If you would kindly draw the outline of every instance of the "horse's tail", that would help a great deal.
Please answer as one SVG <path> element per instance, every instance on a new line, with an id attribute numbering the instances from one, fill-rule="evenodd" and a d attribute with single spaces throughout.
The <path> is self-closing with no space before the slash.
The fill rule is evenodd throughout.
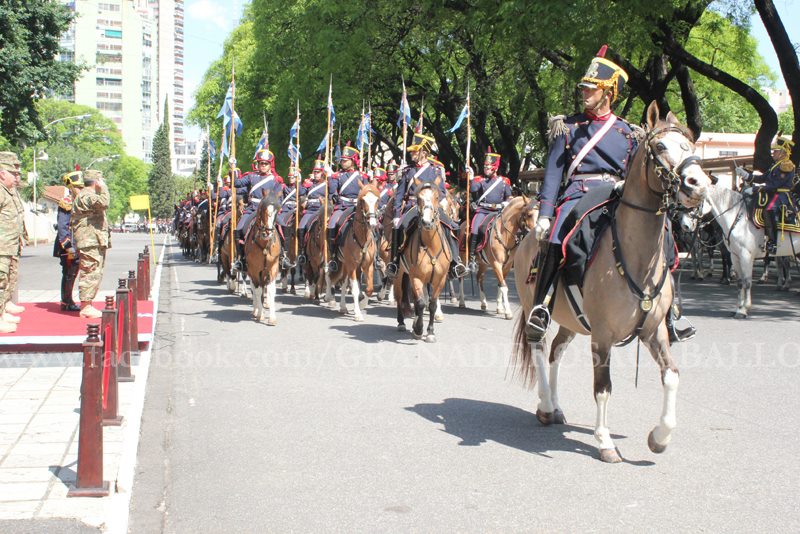
<path id="1" fill-rule="evenodd" d="M 512 377 L 518 377 L 524 385 L 530 388 L 534 387 L 536 383 L 536 371 L 533 359 L 531 344 L 528 340 L 525 328 L 527 320 L 527 315 L 523 307 L 517 319 L 514 331 L 514 336 L 512 354 L 512 367 L 514 368 Z"/>

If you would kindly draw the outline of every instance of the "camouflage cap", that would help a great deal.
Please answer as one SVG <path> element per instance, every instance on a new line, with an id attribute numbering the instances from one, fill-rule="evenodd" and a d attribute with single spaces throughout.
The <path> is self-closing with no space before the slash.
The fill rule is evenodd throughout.
<path id="1" fill-rule="evenodd" d="M 83 177 L 85 182 L 90 183 L 94 182 L 103 178 L 102 171 L 93 169 L 89 169 L 83 172 Z"/>
<path id="2" fill-rule="evenodd" d="M 0 152 L 0 170 L 13 171 L 18 170 L 20 162 L 17 156 L 14 152 Z"/>

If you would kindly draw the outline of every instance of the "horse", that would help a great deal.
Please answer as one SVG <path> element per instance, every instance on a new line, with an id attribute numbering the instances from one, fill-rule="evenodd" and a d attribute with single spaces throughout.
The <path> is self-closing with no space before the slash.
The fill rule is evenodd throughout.
<path id="1" fill-rule="evenodd" d="M 373 281 L 374 265 L 377 249 L 374 234 L 377 224 L 377 204 L 380 193 L 373 184 L 362 185 L 357 199 L 352 221 L 343 231 L 342 244 L 338 249 L 339 270 L 326 273 L 326 301 L 333 302 L 333 287 L 341 284 L 340 306 L 339 311 L 343 314 L 347 314 L 346 298 L 348 281 L 354 302 L 354 316 L 356 321 L 364 321 L 360 307 L 366 307 L 369 298 L 373 292 Z M 364 276 L 366 287 L 363 297 L 363 302 L 359 302 L 360 289 L 359 274 Z"/>
<path id="2" fill-rule="evenodd" d="M 194 216 L 195 222 L 195 234 L 196 238 L 195 249 L 195 261 L 205 264 L 208 260 L 210 249 L 209 210 L 207 201 L 204 201 L 204 205 L 202 202 Z"/>
<path id="3" fill-rule="evenodd" d="M 288 265 L 281 265 L 280 273 L 281 283 L 281 289 L 285 292 L 292 294 L 296 294 L 295 282 L 295 278 L 297 271 L 296 263 L 298 252 L 299 243 L 295 244 L 295 238 L 297 234 L 294 224 L 291 224 L 284 227 L 284 238 L 286 257 L 288 261 Z M 294 217 L 291 221 L 294 222 Z"/>
<path id="4" fill-rule="evenodd" d="M 323 203 L 319 210 L 317 217 L 310 223 L 306 235 L 306 244 L 305 251 L 307 260 L 303 267 L 304 276 L 306 283 L 306 287 L 304 291 L 304 296 L 311 300 L 320 299 L 321 302 L 325 302 L 325 293 L 323 290 L 325 278 L 326 257 L 325 259 L 326 226 L 323 217 L 325 206 L 323 199 Z M 327 206 L 330 214 L 331 205 Z"/>
<path id="5" fill-rule="evenodd" d="M 480 253 L 476 257 L 478 266 L 477 279 L 480 295 L 481 309 L 485 311 L 487 306 L 484 284 L 486 272 L 491 268 L 498 282 L 497 301 L 497 308 L 496 313 L 510 320 L 513 316 L 508 296 L 508 289 L 505 280 L 513 266 L 513 260 L 514 252 L 520 241 L 533 227 L 533 223 L 538 215 L 538 206 L 531 203 L 525 195 L 511 199 L 491 223 L 487 231 L 486 244 Z M 462 278 L 459 282 L 459 308 L 465 308 L 464 285 Z M 461 234 L 465 240 L 468 235 L 467 223 L 461 226 Z M 468 258 L 464 250 L 464 262 Z"/>
<path id="6" fill-rule="evenodd" d="M 404 314 L 410 307 L 410 299 L 413 291 L 414 307 L 413 336 L 430 343 L 436 342 L 434 330 L 435 315 L 438 308 L 439 296 L 446 282 L 451 261 L 451 252 L 439 218 L 439 199 L 440 177 L 432 183 L 424 183 L 414 179 L 414 187 L 418 217 L 415 229 L 408 237 L 401 256 L 399 268 L 394 283 L 394 291 L 397 307 L 398 331 L 405 331 Z M 425 305 L 424 291 L 426 284 L 429 288 L 429 320 L 427 335 L 423 336 L 423 317 Z"/>
<path id="7" fill-rule="evenodd" d="M 780 257 L 774 258 L 775 262 L 776 276 L 776 285 L 775 289 L 779 291 L 788 291 L 791 287 L 791 283 L 792 279 L 791 274 L 791 267 L 790 258 L 786 256 L 782 256 Z M 762 275 L 758 282 L 760 284 L 766 284 L 769 280 L 769 268 L 773 257 L 769 255 L 764 258 L 764 270 Z"/>
<path id="8" fill-rule="evenodd" d="M 748 218 L 744 198 L 741 193 L 718 186 L 709 188 L 707 201 L 703 207 L 711 212 L 722 228 L 726 245 L 731 253 L 734 269 L 738 276 L 737 310 L 731 314 L 735 319 L 746 319 L 752 306 L 751 294 L 753 265 L 756 258 L 765 257 L 765 234 L 763 229 L 758 227 Z M 779 232 L 775 258 L 797 256 L 800 252 L 800 234 L 791 232 Z"/>
<path id="9" fill-rule="evenodd" d="M 715 251 L 719 249 L 722 265 L 722 273 L 719 282 L 725 285 L 730 285 L 730 270 L 732 263 L 730 253 L 724 243 L 724 236 L 719 225 L 709 212 L 702 214 L 702 204 L 697 210 L 676 210 L 674 219 L 677 224 L 674 234 L 683 243 L 691 258 L 692 272 L 691 279 L 703 280 L 706 276 L 712 276 L 715 269 L 714 257 Z M 708 257 L 708 269 L 704 269 L 704 257 Z"/>
<path id="10" fill-rule="evenodd" d="M 234 273 L 232 269 L 233 260 L 231 242 L 234 232 L 230 221 L 227 224 L 228 228 L 219 246 L 219 252 L 217 260 L 217 278 L 220 283 L 225 282 L 228 290 L 231 292 L 238 292 L 238 287 L 241 282 L 239 273 Z M 237 202 L 237 216 L 241 218 L 242 210 L 242 204 Z"/>
<path id="11" fill-rule="evenodd" d="M 620 202 L 613 217 L 610 229 L 601 236 L 593 259 L 586 268 L 583 289 L 583 322 L 579 321 L 569 306 L 565 284 L 558 285 L 552 319 L 560 325 L 549 354 L 550 372 L 545 369 L 546 342 L 530 343 L 526 331 L 526 323 L 533 307 L 534 285 L 529 283 L 527 269 L 515 269 L 515 280 L 523 310 L 515 329 L 514 363 L 518 375 L 531 386 L 538 382 L 540 399 L 536 412 L 537 419 L 544 425 L 566 422 L 558 400 L 557 388 L 560 359 L 575 334 L 591 335 L 594 373 L 594 395 L 597 413 L 594 435 L 599 445 L 599 457 L 603 462 L 618 463 L 622 459 L 612 440 L 607 420 L 611 389 L 610 350 L 615 344 L 637 337 L 642 340 L 659 366 L 663 387 L 663 403 L 660 421 L 648 435 L 648 447 L 655 453 L 662 453 L 669 443 L 676 424 L 676 399 L 680 375 L 670 352 L 669 338 L 665 320 L 673 299 L 671 283 L 664 283 L 670 277 L 664 250 L 666 208 L 678 202 L 688 207 L 698 206 L 711 182 L 699 166 L 699 157 L 693 156 L 692 136 L 670 111 L 665 120 L 660 120 L 657 104 L 653 101 L 647 109 L 645 137 L 633 154 Z M 517 266 L 530 266 L 539 248 L 535 233 L 531 231 L 517 248 L 514 261 Z"/>
<path id="12" fill-rule="evenodd" d="M 279 269 L 281 246 L 275 219 L 280 208 L 280 200 L 274 192 L 261 199 L 251 228 L 247 231 L 244 247 L 246 262 L 246 272 L 251 282 L 253 306 L 252 315 L 256 321 L 262 322 L 265 314 L 264 305 L 264 297 L 270 314 L 265 324 L 272 326 L 277 324 L 275 309 L 276 282 L 279 275 Z"/>

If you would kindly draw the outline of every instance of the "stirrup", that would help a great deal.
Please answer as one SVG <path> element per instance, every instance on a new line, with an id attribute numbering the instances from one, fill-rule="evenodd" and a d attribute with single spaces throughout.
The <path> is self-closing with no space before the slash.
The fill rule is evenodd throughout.
<path id="1" fill-rule="evenodd" d="M 669 329 L 669 338 L 670 344 L 678 342 L 684 342 L 696 336 L 697 330 L 690 322 L 688 327 L 683 329 L 678 329 L 673 322 L 673 324 Z"/>
<path id="2" fill-rule="evenodd" d="M 240 272 L 244 270 L 243 267 L 243 263 L 241 259 L 236 259 L 232 265 L 232 269 L 235 271 L 239 271 Z"/>
<path id="3" fill-rule="evenodd" d="M 475 256 L 471 256 L 468 262 L 468 267 L 469 271 L 473 272 L 477 272 L 478 268 L 477 263 L 475 259 Z"/>
<path id="4" fill-rule="evenodd" d="M 335 259 L 330 259 L 327 265 L 327 267 L 329 272 L 337 272 L 338 270 L 338 264 Z"/>
<path id="5" fill-rule="evenodd" d="M 298 255 L 296 259 L 296 263 L 298 266 L 302 266 L 306 264 L 307 263 L 307 259 L 304 253 L 302 253 Z"/>
<path id="6" fill-rule="evenodd" d="M 532 343 L 538 343 L 544 338 L 551 320 L 550 311 L 546 306 L 540 304 L 534 307 L 531 311 L 527 319 L 525 326 L 525 331 L 528 341 Z"/>
<path id="7" fill-rule="evenodd" d="M 289 258 L 287 254 L 284 252 L 281 256 L 281 265 L 283 269 L 289 269 L 295 267 L 295 263 L 292 263 Z"/>
<path id="8" fill-rule="evenodd" d="M 466 276 L 470 271 L 464 264 L 459 262 L 452 266 L 451 271 L 453 278 L 460 279 Z"/>
<path id="9" fill-rule="evenodd" d="M 397 262 L 393 261 L 392 261 L 387 264 L 386 269 L 386 275 L 390 278 L 392 278 L 396 276 L 398 271 L 398 266 Z"/>

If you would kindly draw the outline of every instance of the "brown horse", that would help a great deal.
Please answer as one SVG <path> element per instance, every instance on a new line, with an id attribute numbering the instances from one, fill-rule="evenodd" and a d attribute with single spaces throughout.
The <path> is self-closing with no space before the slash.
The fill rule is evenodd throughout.
<path id="1" fill-rule="evenodd" d="M 206 263 L 209 257 L 210 243 L 209 222 L 208 201 L 205 201 L 205 209 L 198 209 L 193 216 L 195 220 L 195 262 Z"/>
<path id="2" fill-rule="evenodd" d="M 414 187 L 418 217 L 416 228 L 407 238 L 394 284 L 394 291 L 397 304 L 398 331 L 406 331 L 404 320 L 405 311 L 410 307 L 410 300 L 413 291 L 414 307 L 413 335 L 417 339 L 423 339 L 427 342 L 435 342 L 434 325 L 439 296 L 446 283 L 450 264 L 452 260 L 450 249 L 439 216 L 439 199 L 440 177 L 432 183 L 423 183 L 418 180 L 414 180 Z M 424 293 L 429 285 L 429 322 L 426 336 L 423 336 L 423 319 L 425 304 Z"/>
<path id="3" fill-rule="evenodd" d="M 217 260 L 217 278 L 220 283 L 225 282 L 229 291 L 234 292 L 239 288 L 236 287 L 239 282 L 239 278 L 238 273 L 235 277 L 232 270 L 231 241 L 233 237 L 233 228 L 230 228 L 230 221 L 227 223 L 229 227 L 219 247 L 219 254 Z M 237 202 L 237 217 L 240 218 L 243 210 L 243 203 Z"/>
<path id="4" fill-rule="evenodd" d="M 307 241 L 305 250 L 307 261 L 303 266 L 306 283 L 306 288 L 303 295 L 311 300 L 321 299 L 324 302 L 325 296 L 324 290 L 326 260 L 324 256 L 324 251 L 326 235 L 325 230 L 326 227 L 323 215 L 325 206 L 323 204 L 320 208 L 317 218 L 310 223 L 306 236 Z M 329 214 L 331 207 L 329 204 L 328 209 Z"/>
<path id="5" fill-rule="evenodd" d="M 298 253 L 299 243 L 295 244 L 296 230 L 294 224 L 294 218 L 292 218 L 291 224 L 285 227 L 284 234 L 285 251 L 289 266 L 282 265 L 280 270 L 281 284 L 282 291 L 296 294 L 295 283 L 295 276 L 297 272 L 296 262 Z"/>
<path id="6" fill-rule="evenodd" d="M 269 312 L 267 324 L 272 326 L 277 324 L 275 309 L 276 284 L 279 274 L 279 265 L 281 246 L 275 219 L 280 208 L 280 200 L 276 194 L 272 193 L 260 201 L 252 227 L 247 233 L 244 246 L 246 262 L 246 272 L 251 282 L 253 305 L 252 314 L 256 321 L 262 321 L 265 315 L 264 304 L 264 289 L 266 289 L 266 299 Z"/>
<path id="7" fill-rule="evenodd" d="M 487 305 L 484 284 L 486 272 L 491 268 L 498 282 L 497 301 L 497 308 L 496 313 L 510 320 L 513 316 L 508 296 L 508 288 L 505 281 L 513 265 L 514 252 L 520 241 L 532 228 L 538 214 L 538 206 L 523 195 L 512 199 L 492 222 L 487 233 L 487 243 L 476 257 L 476 261 L 478 266 L 477 279 L 480 295 L 481 309 L 486 311 Z M 459 280 L 459 307 L 465 308 L 464 285 L 463 278 Z M 467 237 L 466 222 L 461 227 L 462 236 Z M 464 262 L 468 258 L 464 250 Z"/>
<path id="8" fill-rule="evenodd" d="M 673 300 L 673 294 L 664 254 L 666 209 L 678 202 L 688 207 L 698 206 L 706 194 L 710 181 L 698 164 L 699 158 L 692 155 L 694 148 L 690 135 L 670 112 L 662 122 L 655 102 L 648 107 L 646 136 L 632 157 L 622 197 L 609 230 L 602 235 L 593 260 L 587 267 L 582 293 L 584 325 L 569 306 L 566 291 L 570 291 L 572 299 L 580 297 L 562 282 L 557 289 L 553 318 L 561 326 L 552 342 L 549 378 L 545 363 L 545 343 L 528 343 L 526 321 L 533 307 L 534 285 L 527 283 L 527 269 L 515 269 L 515 279 L 523 310 L 515 331 L 515 361 L 522 377 L 532 385 L 538 381 L 540 401 L 536 413 L 541 424 L 564 423 L 564 416 L 558 403 L 557 386 L 560 357 L 576 333 L 591 335 L 594 371 L 594 393 L 597 409 L 594 435 L 599 444 L 600 459 L 606 462 L 620 462 L 621 458 L 612 440 L 607 421 L 608 406 L 611 390 L 610 365 L 610 348 L 625 340 L 637 337 L 646 345 L 659 366 L 663 387 L 663 406 L 660 420 L 648 436 L 648 447 L 655 453 L 663 452 L 670 441 L 676 422 L 676 402 L 679 374 L 671 355 L 665 319 Z M 532 231 L 519 246 L 515 256 L 515 264 L 529 267 L 538 249 L 535 235 Z"/>
<path id="9" fill-rule="evenodd" d="M 373 231 L 377 228 L 377 204 L 380 192 L 372 183 L 361 187 L 351 224 L 344 230 L 343 243 L 338 249 L 337 260 L 340 264 L 340 268 L 334 273 L 326 273 L 326 301 L 333 302 L 333 287 L 341 284 L 340 313 L 347 314 L 346 300 L 347 286 L 348 281 L 354 301 L 354 314 L 356 322 L 364 320 L 360 307 L 365 307 L 369 298 L 373 292 L 373 283 L 374 263 L 377 247 Z M 359 303 L 360 286 L 359 279 L 360 273 L 364 276 L 366 287 L 363 297 L 363 303 Z"/>

